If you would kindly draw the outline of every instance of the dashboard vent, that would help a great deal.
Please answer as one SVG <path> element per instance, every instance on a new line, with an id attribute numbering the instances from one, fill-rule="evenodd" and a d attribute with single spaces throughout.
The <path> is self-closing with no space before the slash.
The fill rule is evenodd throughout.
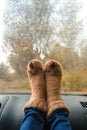
<path id="1" fill-rule="evenodd" d="M 83 108 L 87 108 L 87 102 L 80 102 Z"/>

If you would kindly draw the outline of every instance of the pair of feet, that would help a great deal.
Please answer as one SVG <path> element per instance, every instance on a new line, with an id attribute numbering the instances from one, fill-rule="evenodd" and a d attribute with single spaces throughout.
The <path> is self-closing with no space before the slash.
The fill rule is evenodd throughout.
<path id="1" fill-rule="evenodd" d="M 32 95 L 29 101 L 25 104 L 24 109 L 29 108 L 35 108 L 39 110 L 41 110 L 47 113 L 48 116 L 54 111 L 57 109 L 62 109 L 60 108 L 67 109 L 69 111 L 68 107 L 66 105 L 61 98 L 60 93 L 61 86 L 62 72 L 62 68 L 60 64 L 61 63 L 59 63 L 55 61 L 51 60 L 47 62 L 46 63 L 43 67 L 42 63 L 38 60 L 32 60 L 28 65 L 27 72 L 28 70 L 28 76 L 32 92 Z"/>

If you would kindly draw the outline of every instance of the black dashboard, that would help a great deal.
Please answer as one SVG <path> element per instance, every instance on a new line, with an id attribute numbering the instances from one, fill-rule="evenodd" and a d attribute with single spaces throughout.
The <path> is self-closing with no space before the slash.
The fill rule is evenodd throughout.
<path id="1" fill-rule="evenodd" d="M 0 130 L 19 130 L 20 128 L 21 123 L 23 119 L 23 116 L 24 114 L 22 109 L 24 105 L 29 99 L 31 95 L 30 93 L 26 94 L 0 94 Z M 70 108 L 70 116 L 69 116 L 72 128 L 72 130 L 87 130 L 87 95 L 83 95 L 67 94 L 61 94 L 61 95 L 65 102 Z"/>

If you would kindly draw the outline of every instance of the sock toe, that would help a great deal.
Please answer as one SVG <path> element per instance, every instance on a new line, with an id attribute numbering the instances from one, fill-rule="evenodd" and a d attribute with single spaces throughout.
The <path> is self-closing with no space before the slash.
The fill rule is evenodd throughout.
<path id="1" fill-rule="evenodd" d="M 43 67 L 41 62 L 38 60 L 33 60 L 29 62 L 27 69 L 28 73 L 35 74 L 37 74 L 43 71 Z"/>
<path id="2" fill-rule="evenodd" d="M 45 65 L 45 72 L 49 74 L 51 74 L 57 76 L 62 75 L 62 66 L 60 65 L 61 64 L 53 60 L 50 61 L 48 61 Z"/>

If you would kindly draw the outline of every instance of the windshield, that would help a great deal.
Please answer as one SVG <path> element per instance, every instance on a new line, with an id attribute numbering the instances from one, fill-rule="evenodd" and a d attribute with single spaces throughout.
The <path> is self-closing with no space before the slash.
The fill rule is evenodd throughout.
<path id="1" fill-rule="evenodd" d="M 31 92 L 27 76 L 27 72 L 26 68 L 29 61 L 36 58 L 41 60 L 44 64 L 47 60 L 52 59 L 58 61 L 62 64 L 63 68 L 62 91 L 62 92 L 79 93 L 87 93 L 87 14 L 86 16 L 87 8 L 87 1 L 85 0 L 29 0 L 2 0 L 4 1 L 0 1 L 0 93 L 26 93 Z"/>

